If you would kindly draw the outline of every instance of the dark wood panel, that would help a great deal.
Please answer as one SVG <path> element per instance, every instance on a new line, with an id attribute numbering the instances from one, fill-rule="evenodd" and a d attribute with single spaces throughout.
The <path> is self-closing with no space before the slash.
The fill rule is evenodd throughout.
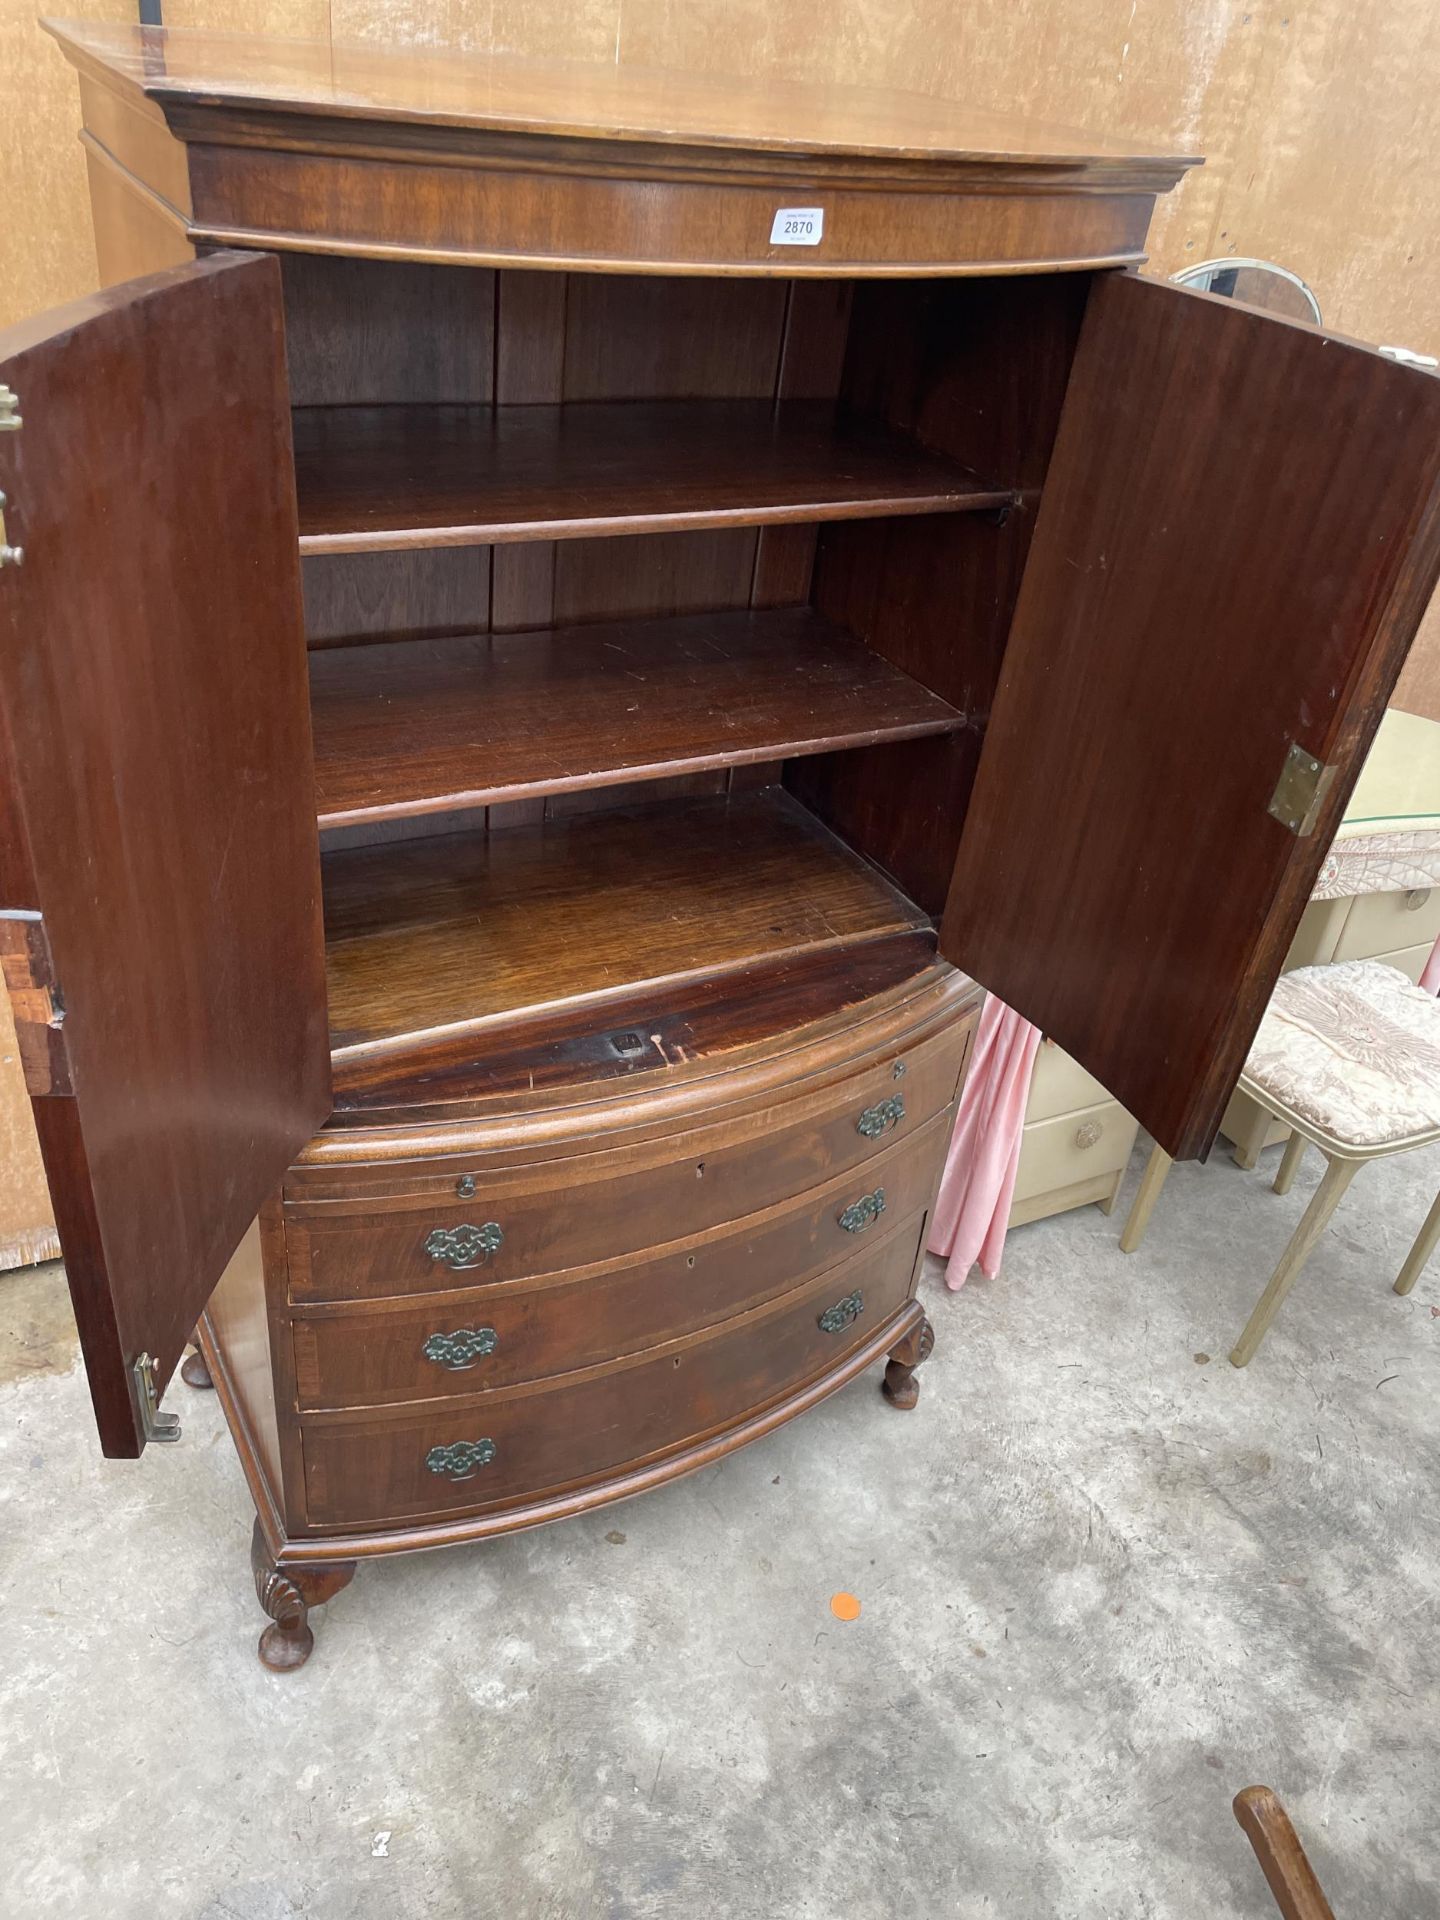
<path id="1" fill-rule="evenodd" d="M 1210 1143 L 1440 565 L 1440 381 L 1312 329 L 1153 281 L 1113 275 L 1094 284 L 944 919 L 942 950 L 1070 1051 L 1178 1158 Z M 1338 769 L 1308 837 L 1299 838 L 1268 810 L 1291 743 Z"/>
<path id="2" fill-rule="evenodd" d="M 607 274 L 571 275 L 566 318 L 563 397 L 567 401 L 726 399 L 770 399 L 775 392 L 788 288 L 780 281 L 691 279 Z"/>
<path id="3" fill-rule="evenodd" d="M 311 659 L 317 810 L 322 825 L 331 826 L 562 792 L 942 732 L 962 724 L 955 711 L 808 608 L 763 612 L 727 612 L 648 622 L 599 623 L 569 630 L 328 649 Z"/>
<path id="4" fill-rule="evenodd" d="M 377 848 L 326 856 L 325 877 L 330 1003 L 334 1044 L 340 1052 L 409 1044 L 413 1037 L 500 1021 L 541 1006 L 561 1010 L 581 1000 L 602 1001 L 641 985 L 725 971 L 774 955 L 880 937 L 924 922 L 915 909 L 791 800 L 770 789 L 757 795 L 622 810 L 478 837 L 450 836 L 403 849 Z"/>
<path id="5" fill-rule="evenodd" d="M 818 1188 L 820 1267 L 844 1257 L 904 1215 L 899 1205 L 926 1206 L 939 1176 L 944 1144 L 928 1124 L 949 1114 L 960 1056 L 951 1044 L 929 1050 L 907 1095 L 912 1109 L 899 1128 L 907 1145 L 925 1135 L 917 1170 L 885 1157 L 885 1144 L 857 1133 L 857 1118 L 892 1089 L 886 1074 L 874 1069 L 828 1095 L 829 1105 L 796 1120 L 787 1101 L 733 1124 L 678 1132 L 658 1149 L 680 1157 L 666 1161 L 632 1152 L 590 1153 L 515 1172 L 477 1175 L 477 1194 L 465 1205 L 449 1190 L 445 1199 L 396 1200 L 387 1211 L 318 1211 L 289 1217 L 291 1296 L 297 1305 L 329 1304 L 347 1315 L 375 1303 L 382 1317 L 371 1321 L 376 1340 L 384 1339 L 383 1318 L 406 1299 L 439 1316 L 523 1299 L 534 1294 L 542 1318 L 551 1284 L 572 1288 L 587 1273 L 596 1281 L 660 1247 L 682 1255 L 666 1269 L 673 1284 L 690 1285 L 686 1260 L 705 1237 L 785 1207 Z M 453 1271 L 425 1250 L 435 1231 L 493 1222 L 504 1239 L 482 1268 Z M 673 1331 L 660 1315 L 643 1347 Z M 556 1354 L 567 1352 L 564 1326 L 555 1328 Z M 882 1193 L 884 1208 L 849 1208 Z M 584 1363 L 573 1357 L 541 1372 Z M 725 1316 L 701 1312 L 696 1325 Z M 575 1300 L 572 1319 L 587 1311 Z"/>
<path id="6" fill-rule="evenodd" d="M 546 1017 L 542 1030 L 518 1024 L 506 1035 L 488 1035 L 483 1051 L 465 1033 L 398 1057 L 390 1053 L 345 1058 L 335 1064 L 336 1111 L 347 1127 L 393 1123 L 397 1117 L 441 1117 L 498 1097 L 627 1081 L 664 1072 L 675 1059 L 720 1065 L 738 1052 L 809 1024 L 847 1015 L 876 997 L 902 988 L 934 967 L 934 935 L 918 930 L 886 939 L 777 959 L 664 989 L 643 988 L 630 997 L 618 995 L 602 1009 L 583 1008 Z"/>
<path id="7" fill-rule="evenodd" d="M 31 992 L 53 992 L 64 1018 L 40 1021 L 58 1038 L 73 1095 L 35 1101 L 101 1437 L 107 1454 L 135 1455 L 141 1442 L 129 1377 L 135 1357 L 148 1350 L 164 1386 L 224 1265 L 291 1160 L 329 1113 L 328 1051 L 312 783 L 278 272 L 273 261 L 234 257 L 201 262 L 80 302 L 0 336 L 0 378 L 19 396 L 23 427 L 0 436 L 7 537 L 26 557 L 0 577 L 0 903 L 40 917 L 47 966 Z"/>
<path id="8" fill-rule="evenodd" d="M 794 767 L 786 780 L 824 819 L 896 877 L 926 909 L 938 914 L 943 905 L 1014 609 L 1080 325 L 1087 282 L 1075 275 L 1044 280 L 864 285 L 855 291 L 843 390 L 850 405 L 880 417 L 1015 489 L 1017 506 L 1006 515 L 869 522 L 822 528 L 815 573 L 815 604 L 967 715 L 970 733 L 905 754 L 884 749 Z"/>
<path id="9" fill-rule="evenodd" d="M 836 416 L 826 403 L 700 401 L 489 408 L 301 408 L 294 416 L 302 550 L 314 553 L 682 529 L 692 527 L 965 510 L 1003 505 L 1011 496 L 885 426 Z"/>
<path id="10" fill-rule="evenodd" d="M 615 1471 L 732 1424 L 837 1361 L 903 1307 L 911 1291 L 923 1221 L 912 1220 L 823 1276 L 718 1328 L 674 1340 L 639 1360 L 571 1376 L 562 1382 L 499 1390 L 479 1404 L 410 1418 L 333 1419 L 311 1414 L 302 1425 L 310 1522 L 363 1524 L 418 1514 L 478 1508 Z M 432 1448 L 490 1440 L 494 1456 L 470 1478 L 452 1478 L 426 1467 Z M 820 1325 L 822 1314 L 858 1291 L 862 1309 L 832 1334 Z"/>
<path id="11" fill-rule="evenodd" d="M 301 562 L 307 641 L 311 647 L 333 646 L 368 638 L 429 638 L 486 631 L 490 618 L 491 548 L 471 547 L 417 549 L 386 553 L 313 556 Z"/>
<path id="12" fill-rule="evenodd" d="M 756 543 L 763 532 L 788 533 L 793 529 L 725 529 L 559 542 L 554 545 L 553 623 L 558 626 L 628 617 L 644 618 L 744 607 L 749 599 L 756 566 Z M 497 549 L 501 553 L 522 553 L 525 547 Z M 806 594 L 791 595 L 790 605 L 805 600 Z"/>
<path id="13" fill-rule="evenodd" d="M 281 255 L 286 313 L 286 343 L 292 406 L 425 402 L 488 402 L 494 391 L 495 274 L 487 270 L 379 260 L 357 260 L 294 253 Z"/>

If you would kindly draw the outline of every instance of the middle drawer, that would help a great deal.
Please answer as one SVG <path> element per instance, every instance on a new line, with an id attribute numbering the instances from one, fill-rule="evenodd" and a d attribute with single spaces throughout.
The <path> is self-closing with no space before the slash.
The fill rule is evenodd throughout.
<path id="1" fill-rule="evenodd" d="M 866 1238 L 927 1207 L 937 1180 L 950 1126 L 948 1109 L 913 1135 L 798 1199 L 654 1250 L 534 1279 L 514 1280 L 423 1299 L 384 1300 L 363 1307 L 317 1306 L 294 1309 L 292 1328 L 298 1406 L 304 1411 L 337 1410 L 443 1398 L 533 1380 L 642 1350 L 725 1319 L 794 1286 L 856 1250 Z"/>

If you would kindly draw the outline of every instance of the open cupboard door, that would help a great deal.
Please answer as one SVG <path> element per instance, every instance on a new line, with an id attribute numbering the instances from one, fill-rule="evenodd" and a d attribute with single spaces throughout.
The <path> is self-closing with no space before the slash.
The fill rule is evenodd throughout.
<path id="1" fill-rule="evenodd" d="M 1096 279 L 1087 309 L 943 920 L 941 951 L 1075 1055 L 1175 1158 L 1208 1151 L 1377 723 L 1440 569 L 1440 380 L 1313 329 L 1159 282 L 1117 274 Z"/>
<path id="2" fill-rule="evenodd" d="M 163 1389 L 226 1262 L 296 1151 L 329 1114 L 329 1065 L 317 843 L 279 276 L 274 260 L 233 254 L 189 265 L 94 297 L 0 335 L 0 465 L 6 547 L 0 579 L 0 945 L 105 1453 L 133 1457 L 156 1432 L 146 1403 Z"/>

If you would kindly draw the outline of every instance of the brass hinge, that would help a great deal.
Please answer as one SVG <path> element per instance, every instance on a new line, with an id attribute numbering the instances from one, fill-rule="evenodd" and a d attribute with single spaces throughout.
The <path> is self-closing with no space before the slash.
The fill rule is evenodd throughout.
<path id="1" fill-rule="evenodd" d="M 1322 762 L 1292 741 L 1289 746 L 1267 810 L 1270 815 L 1288 828 L 1299 838 L 1305 838 L 1314 832 L 1318 817 L 1338 769 L 1334 766 Z"/>
<path id="2" fill-rule="evenodd" d="M 18 413 L 19 398 L 7 385 L 0 384 L 0 431 L 12 431 L 19 430 L 23 424 L 22 416 Z"/>
<path id="3" fill-rule="evenodd" d="M 41 915 L 31 910 L 0 910 L 0 968 L 11 1003 L 16 1028 L 18 1049 L 27 1090 L 34 1097 L 72 1095 L 74 1090 L 64 1028 L 65 1010 L 50 951 L 47 932 Z"/>
<path id="4" fill-rule="evenodd" d="M 153 1359 L 147 1352 L 137 1356 L 132 1368 L 143 1437 L 147 1442 L 172 1443 L 181 1439 L 181 1427 L 178 1415 L 161 1409 L 155 1387 Z"/>

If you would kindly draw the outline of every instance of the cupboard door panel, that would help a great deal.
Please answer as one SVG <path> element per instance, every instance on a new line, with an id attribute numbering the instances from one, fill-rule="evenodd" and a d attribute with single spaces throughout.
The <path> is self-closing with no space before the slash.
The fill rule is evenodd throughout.
<path id="1" fill-rule="evenodd" d="M 1207 1150 L 1440 566 L 1440 381 L 1310 328 L 1154 281 L 1114 274 L 1093 285 L 945 912 L 941 951 L 1058 1040 L 1178 1158 Z M 1335 770 L 1303 838 L 1268 811 L 1291 743 Z"/>
<path id="2" fill-rule="evenodd" d="M 273 259 L 232 255 L 191 264 L 90 298 L 0 335 L 0 378 L 13 392 L 20 425 L 0 434 L 0 479 L 8 541 L 24 558 L 0 569 L 0 938 L 104 1451 L 133 1457 L 145 1443 L 132 1366 L 147 1351 L 162 1389 L 210 1292 L 261 1204 L 329 1112 L 329 1060 L 308 708 L 278 270 Z"/>

